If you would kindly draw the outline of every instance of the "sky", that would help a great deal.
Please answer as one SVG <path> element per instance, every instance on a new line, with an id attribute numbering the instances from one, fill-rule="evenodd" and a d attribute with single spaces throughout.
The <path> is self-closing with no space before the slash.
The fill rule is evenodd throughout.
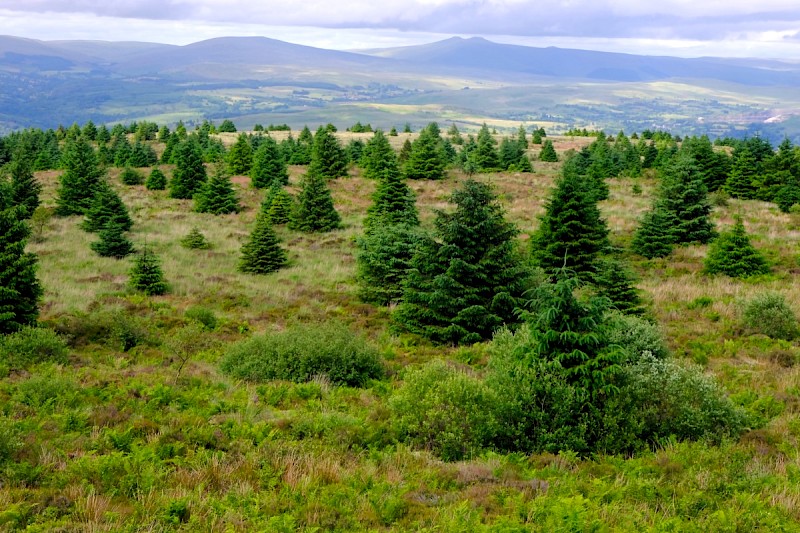
<path id="1" fill-rule="evenodd" d="M 375 48 L 427 43 L 454 36 L 481 36 L 494 41 L 535 46 L 556 46 L 653 55 L 747 57 L 773 58 L 800 61 L 800 3 L 796 0 L 560 0 L 545 1 L 499 0 L 256 0 L 0 0 L 0 33 L 43 40 L 78 39 L 122 41 L 128 40 L 186 44 L 213 37 L 260 35 L 300 44 L 337 49 Z"/>

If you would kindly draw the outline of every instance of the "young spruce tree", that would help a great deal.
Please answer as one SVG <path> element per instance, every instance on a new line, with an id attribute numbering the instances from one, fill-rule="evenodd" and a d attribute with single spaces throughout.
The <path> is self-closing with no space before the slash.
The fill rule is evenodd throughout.
<path id="1" fill-rule="evenodd" d="M 262 212 L 257 217 L 255 226 L 247 242 L 242 246 L 239 267 L 240 272 L 255 274 L 267 274 L 278 270 L 287 264 L 286 252 L 281 248 L 279 240 L 272 226 L 271 218 Z"/>
<path id="2" fill-rule="evenodd" d="M 30 162 L 27 158 L 21 157 L 14 157 L 9 165 L 10 177 L 10 194 L 13 205 L 21 206 L 25 208 L 24 218 L 30 218 L 40 203 L 39 195 L 43 186 L 35 179 Z"/>
<path id="3" fill-rule="evenodd" d="M 57 195 L 56 204 L 56 214 L 60 216 L 83 215 L 89 207 L 100 182 L 103 172 L 99 166 L 93 148 L 82 136 L 75 140 L 67 142 L 62 158 L 62 164 L 64 171 L 60 178 L 60 184 Z"/>
<path id="4" fill-rule="evenodd" d="M 36 276 L 37 256 L 25 250 L 30 230 L 24 219 L 26 209 L 18 206 L 0 210 L 0 335 L 17 331 L 24 326 L 35 324 L 39 314 L 38 302 L 44 292 Z"/>
<path id="5" fill-rule="evenodd" d="M 200 192 L 207 180 L 207 176 L 200 145 L 194 139 L 188 139 L 177 146 L 173 157 L 175 168 L 169 184 L 170 190 L 169 197 L 183 199 L 191 199 L 195 193 Z"/>
<path id="6" fill-rule="evenodd" d="M 149 190 L 166 190 L 167 181 L 166 177 L 162 171 L 158 168 L 154 168 L 149 175 L 145 183 L 145 187 Z"/>
<path id="7" fill-rule="evenodd" d="M 94 232 L 101 231 L 110 221 L 122 227 L 122 231 L 129 231 L 133 224 L 133 222 L 124 203 L 114 189 L 107 182 L 102 181 L 99 185 L 91 204 L 86 213 L 86 217 L 81 226 L 85 231 Z"/>
<path id="8" fill-rule="evenodd" d="M 165 294 L 168 290 L 168 286 L 164 279 L 164 275 L 160 265 L 160 261 L 157 255 L 148 248 L 146 246 L 143 251 L 137 256 L 131 269 L 129 282 L 131 287 L 135 290 L 145 293 L 147 295 L 160 295 Z"/>
<path id="9" fill-rule="evenodd" d="M 91 249 L 99 255 L 103 257 L 112 257 L 118 259 L 124 258 L 134 252 L 134 248 L 133 243 L 124 235 L 125 231 L 121 225 L 110 219 L 99 232 L 99 240 L 90 244 Z"/>
<path id="10" fill-rule="evenodd" d="M 208 213 L 216 215 L 235 213 L 240 210 L 240 206 L 230 178 L 223 167 L 220 164 L 216 169 L 214 174 L 199 193 L 195 194 L 195 211 L 202 213 Z"/>
<path id="11" fill-rule="evenodd" d="M 711 244 L 705 262 L 704 269 L 707 274 L 722 274 L 737 278 L 744 278 L 755 275 L 766 274 L 770 271 L 764 256 L 751 244 L 744 227 L 741 217 L 736 217 L 735 223 L 731 231 L 721 233 Z"/>
<path id="12" fill-rule="evenodd" d="M 515 310 L 520 306 L 523 293 L 527 290 L 530 278 L 528 269 L 517 252 L 516 243 L 517 228 L 505 220 L 503 211 L 489 185 L 469 180 L 450 197 L 457 209 L 453 213 L 438 212 L 435 221 L 435 236 L 426 239 L 412 260 L 412 267 L 405 282 L 403 300 L 392 317 L 399 328 L 421 335 L 437 343 L 469 344 L 490 338 L 494 331 L 501 326 L 519 322 Z"/>
<path id="13" fill-rule="evenodd" d="M 302 182 L 302 188 L 298 197 L 298 201 L 289 223 L 290 229 L 306 232 L 325 232 L 340 228 L 341 219 L 334 206 L 330 190 L 327 185 L 326 180 L 323 176 L 309 170 Z"/>
<path id="14" fill-rule="evenodd" d="M 252 186 L 258 188 L 264 188 L 269 187 L 276 182 L 281 185 L 287 185 L 289 178 L 287 167 L 279 146 L 272 137 L 266 135 L 253 156 L 253 162 L 250 174 Z"/>
<path id="15" fill-rule="evenodd" d="M 327 179 L 333 179 L 347 175 L 347 171 L 348 159 L 338 140 L 328 127 L 320 126 L 315 135 L 311 155 L 311 160 L 309 168 L 309 174 L 315 174 Z"/>

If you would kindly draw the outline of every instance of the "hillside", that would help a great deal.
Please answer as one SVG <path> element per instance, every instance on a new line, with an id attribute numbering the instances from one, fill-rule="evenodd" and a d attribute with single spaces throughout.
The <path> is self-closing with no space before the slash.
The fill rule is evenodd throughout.
<path id="1" fill-rule="evenodd" d="M 268 276 L 238 272 L 242 246 L 249 238 L 267 191 L 253 188 L 247 174 L 231 177 L 242 211 L 218 216 L 196 212 L 194 201 L 170 199 L 167 191 L 120 183 L 121 168 L 108 167 L 106 180 L 127 206 L 134 223 L 129 236 L 139 250 L 146 248 L 158 255 L 169 290 L 166 295 L 148 296 L 129 287 L 132 259 L 101 258 L 89 248 L 99 237 L 81 229 L 81 216 L 53 217 L 61 171 L 37 171 L 43 206 L 34 217 L 28 250 L 39 256 L 38 276 L 44 289 L 40 322 L 52 336 L 0 337 L 0 529 L 11 531 L 446 531 L 796 531 L 800 526 L 798 390 L 800 383 L 800 344 L 754 331 L 744 316 L 745 303 L 773 292 L 783 296 L 793 314 L 800 312 L 800 287 L 797 282 L 800 216 L 796 210 L 784 214 L 772 203 L 714 194 L 711 220 L 718 231 L 728 230 L 741 215 L 753 244 L 766 257 L 772 272 L 742 280 L 702 272 L 709 244 L 680 244 L 666 258 L 646 259 L 629 251 L 634 232 L 658 191 L 663 175 L 651 168 L 640 176 L 607 178 L 608 198 L 598 203 L 616 255 L 633 269 L 646 311 L 632 337 L 647 352 L 658 347 L 675 379 L 666 380 L 676 411 L 649 413 L 648 424 L 672 423 L 685 432 L 705 427 L 709 434 L 695 438 L 666 435 L 626 453 L 580 453 L 566 448 L 508 452 L 512 442 L 465 450 L 464 457 L 443 459 L 439 441 L 473 442 L 482 423 L 491 436 L 503 421 L 481 417 L 508 399 L 483 388 L 509 344 L 530 354 L 533 346 L 502 332 L 494 341 L 441 346 L 392 326 L 397 307 L 363 302 L 356 273 L 358 244 L 377 184 L 352 164 L 347 176 L 327 182 L 343 227 L 327 233 L 304 233 L 281 225 L 274 228 L 289 264 Z M 540 162 L 541 145 L 532 145 L 523 153 L 533 161 L 534 173 L 492 172 L 472 176 L 496 192 L 503 216 L 514 226 L 511 240 L 529 262 L 532 242 L 568 152 L 588 147 L 593 138 L 548 136 L 561 162 Z M 344 349 L 377 356 L 386 374 L 346 386 L 335 381 L 335 373 L 314 373 L 304 380 L 254 379 L 233 375 L 226 363 L 265 346 L 257 372 L 290 352 L 287 368 L 297 368 L 304 349 L 342 333 L 349 332 Z M 410 180 L 423 230 L 431 231 L 440 212 L 453 213 L 452 194 L 470 180 L 460 169 L 450 168 L 445 180 Z M 727 404 L 748 419 L 741 432 L 724 437 Z M 194 227 L 206 236 L 211 248 L 190 249 L 179 244 Z M 298 195 L 308 166 L 291 165 L 287 192 Z M 432 439 L 411 439 L 408 424 L 422 414 L 435 415 L 420 421 Z M 342 145 L 369 140 L 373 134 L 341 132 L 335 135 Z M 402 133 L 389 139 L 395 151 L 419 134 Z M 211 134 L 231 151 L 238 134 Z M 622 434 L 622 408 L 605 429 Z M 558 388 L 558 381 L 532 381 L 531 390 Z M 555 414 L 573 399 L 556 391 Z M 325 354 L 315 364 L 342 360 L 341 354 Z M 147 141 L 159 155 L 167 148 L 163 142 Z M 172 178 L 176 166 L 164 163 L 158 167 Z M 290 132 L 273 132 L 280 143 Z M 521 405 L 523 414 L 541 406 Z M 152 167 L 136 169 L 146 177 Z"/>
<path id="2" fill-rule="evenodd" d="M 287 123 L 298 129 L 307 123 L 336 122 L 365 118 L 386 129 L 407 122 L 418 128 L 433 120 L 447 120 L 472 128 L 486 121 L 502 128 L 505 123 L 544 123 L 555 131 L 577 126 L 617 130 L 667 129 L 685 134 L 733 135 L 739 136 L 759 134 L 778 142 L 784 135 L 796 140 L 800 135 L 791 118 L 799 114 L 800 102 L 795 88 L 800 80 L 798 64 L 755 60 L 687 59 L 498 44 L 479 38 L 453 38 L 427 45 L 353 53 L 302 46 L 263 37 L 227 37 L 180 46 L 153 43 L 82 41 L 40 41 L 5 36 L 0 39 L 0 132 L 33 126 L 42 127 L 91 119 L 98 123 L 148 119 L 168 123 L 234 119 L 244 128 L 259 123 Z"/>

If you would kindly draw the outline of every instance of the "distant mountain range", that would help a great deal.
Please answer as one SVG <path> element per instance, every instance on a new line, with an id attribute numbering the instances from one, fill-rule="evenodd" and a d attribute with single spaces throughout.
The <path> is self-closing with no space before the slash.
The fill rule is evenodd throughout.
<path id="1" fill-rule="evenodd" d="M 148 118 L 169 121 L 225 117 L 248 121 L 298 117 L 300 122 L 311 118 L 310 109 L 321 116 L 337 106 L 349 105 L 346 116 L 356 113 L 353 104 L 386 114 L 390 106 L 440 106 L 465 116 L 483 115 L 487 118 L 515 120 L 518 116 L 544 119 L 548 109 L 527 108 L 536 103 L 521 97 L 516 109 L 494 109 L 490 106 L 463 107 L 469 99 L 452 93 L 467 87 L 507 93 L 515 87 L 592 86 L 599 83 L 619 93 L 620 83 L 641 91 L 643 84 L 668 83 L 744 95 L 750 92 L 772 94 L 777 108 L 788 91 L 800 85 L 800 65 L 775 61 L 661 57 L 556 48 L 539 48 L 495 43 L 481 38 L 452 38 L 426 45 L 347 52 L 308 47 L 262 37 L 231 37 L 212 39 L 183 46 L 140 42 L 42 41 L 0 35 L 0 130 L 93 120 L 99 122 Z M 772 112 L 761 98 L 754 109 L 741 109 L 743 115 Z M 566 116 L 560 111 L 556 118 L 566 123 L 586 121 L 586 116 Z M 779 111 L 793 116 L 793 102 L 784 102 L 790 106 Z M 541 103 L 572 105 L 547 98 Z M 600 105 L 618 105 L 607 97 Z"/>

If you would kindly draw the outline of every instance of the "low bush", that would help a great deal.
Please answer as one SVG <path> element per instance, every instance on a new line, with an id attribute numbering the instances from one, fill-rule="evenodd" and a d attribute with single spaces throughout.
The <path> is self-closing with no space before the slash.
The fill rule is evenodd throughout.
<path id="1" fill-rule="evenodd" d="M 471 457 L 493 442 L 497 427 L 494 411 L 497 400 L 494 394 L 481 380 L 438 360 L 407 371 L 402 387 L 392 396 L 390 403 L 399 431 L 412 444 L 429 450 L 445 460 L 460 460 Z"/>
<path id="2" fill-rule="evenodd" d="M 334 385 L 363 386 L 370 380 L 383 377 L 384 369 L 377 349 L 343 325 L 334 323 L 326 323 L 318 325 L 295 325 L 281 332 L 264 334 L 233 345 L 222 358 L 221 367 L 223 372 L 237 378 L 253 381 L 284 380 L 296 382 L 306 382 L 317 376 L 325 375 Z"/>
<path id="3" fill-rule="evenodd" d="M 619 346 L 625 353 L 627 362 L 635 362 L 648 353 L 658 359 L 666 359 L 670 354 L 661 331 L 658 326 L 640 317 L 615 313 L 609 317 L 608 340 L 610 344 Z"/>
<path id="4" fill-rule="evenodd" d="M 31 327 L 25 327 L 18 331 L 0 338 L 0 363 L 12 370 L 24 369 L 36 363 L 49 362 L 63 364 L 68 361 L 68 349 L 64 340 L 51 329 Z"/>
<path id="5" fill-rule="evenodd" d="M 743 325 L 751 332 L 766 335 L 774 339 L 793 340 L 800 334 L 797 317 L 782 294 L 771 292 L 766 292 L 758 295 L 744 304 L 742 315 Z"/>
<path id="6" fill-rule="evenodd" d="M 188 308 L 185 312 L 185 316 L 188 320 L 196 322 L 202 325 L 204 329 L 211 330 L 215 330 L 218 324 L 218 320 L 214 312 L 211 310 L 201 306 L 194 306 Z"/>

